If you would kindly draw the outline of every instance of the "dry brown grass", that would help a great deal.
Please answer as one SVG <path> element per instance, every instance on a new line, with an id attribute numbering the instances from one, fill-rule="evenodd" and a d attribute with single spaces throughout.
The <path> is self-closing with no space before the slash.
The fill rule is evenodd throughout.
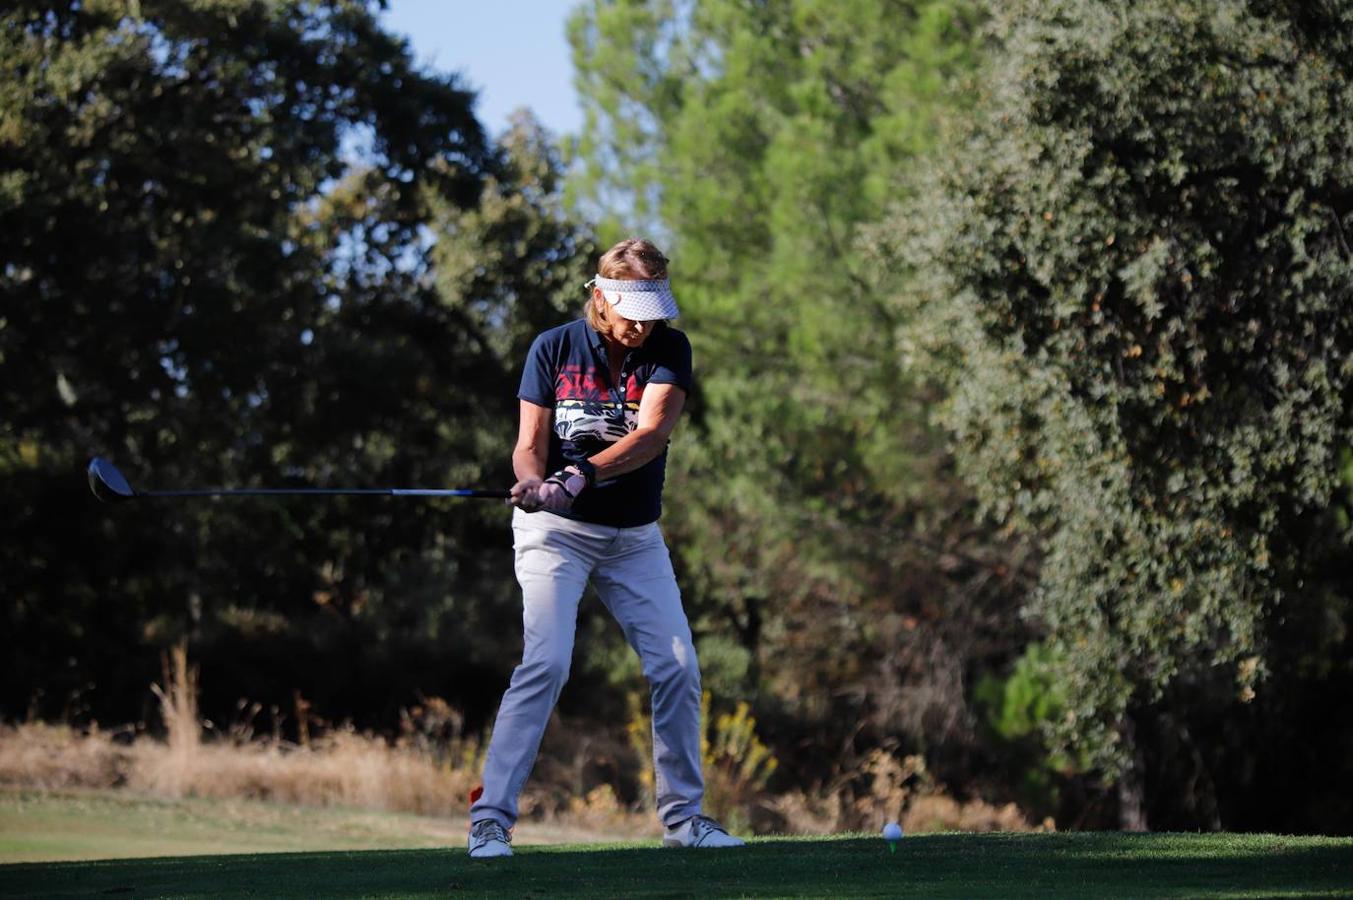
<path id="1" fill-rule="evenodd" d="M 205 741 L 196 705 L 196 674 L 180 646 L 165 657 L 163 685 L 154 687 L 168 735 L 164 741 L 141 735 L 132 740 L 94 728 L 83 732 L 64 726 L 33 724 L 0 727 L 0 784 L 51 791 L 73 788 L 125 788 L 135 793 L 170 798 L 256 799 L 308 806 L 338 806 L 462 819 L 483 764 L 484 740 L 462 735 L 460 714 L 435 697 L 403 715 L 400 737 L 392 741 L 340 727 L 299 744 L 273 738 L 257 739 L 245 728 Z M 859 770 L 815 791 L 768 794 L 764 788 L 775 761 L 755 736 L 755 721 L 742 709 L 716 720 L 715 739 L 705 749 L 709 810 L 738 829 L 810 835 L 876 829 L 887 821 L 900 821 L 907 832 L 1047 830 L 1053 823 L 1035 826 L 1012 804 L 996 806 L 977 799 L 962 802 L 945 794 L 931 779 L 920 756 L 897 757 L 878 749 L 864 759 Z M 654 836 L 660 829 L 642 788 L 652 789 L 648 754 L 639 753 L 640 808 L 621 800 L 613 783 L 620 769 L 595 770 L 596 760 L 619 761 L 626 743 L 568 728 L 556 720 L 550 729 L 534 777 L 521 796 L 521 820 L 599 833 Z M 640 709 L 629 724 L 629 744 L 649 732 Z"/>
<path id="2" fill-rule="evenodd" d="M 0 783 L 49 790 L 77 787 L 102 788 L 124 787 L 139 793 L 170 798 L 194 797 L 259 799 L 314 806 L 346 806 L 429 815 L 462 815 L 480 767 L 477 741 L 462 740 L 458 733 L 435 741 L 411 727 L 394 743 L 347 728 L 337 729 L 302 746 L 274 739 L 255 740 L 246 732 L 236 732 L 227 739 L 205 742 L 197 708 L 197 673 L 181 644 L 165 656 L 163 684 L 153 686 L 168 736 L 162 741 L 143 736 L 123 744 L 95 727 L 84 733 L 68 727 L 31 724 L 0 728 Z M 438 716 L 445 705 L 433 705 Z"/>
<path id="3" fill-rule="evenodd" d="M 340 730 L 302 747 L 268 741 L 239 745 L 219 743 L 201 744 L 191 756 L 184 756 L 178 747 L 150 741 L 138 742 L 135 768 L 128 782 L 130 787 L 157 795 L 175 797 L 251 798 L 318 806 L 349 806 L 432 815 L 463 814 L 468 794 L 477 777 L 473 772 L 439 765 L 418 752 L 349 730 Z"/>
<path id="4" fill-rule="evenodd" d="M 124 788 L 139 794 L 169 798 L 253 799 L 320 807 L 339 806 L 443 817 L 465 817 L 470 790 L 478 783 L 486 741 L 461 735 L 461 716 L 436 697 L 404 713 L 400 736 L 392 741 L 343 726 L 311 739 L 307 728 L 304 744 L 254 736 L 247 727 L 205 741 L 196 703 L 197 675 L 181 646 L 165 656 L 163 684 L 153 686 L 167 733 L 164 741 L 143 735 L 124 742 L 96 727 L 84 732 L 65 726 L 33 724 L 0 727 L 0 784 L 44 790 L 76 788 Z M 521 803 L 523 819 L 613 834 L 656 834 L 654 816 L 626 809 L 609 786 L 563 785 L 537 781 L 528 786 Z M 560 766 L 546 764 L 541 770 L 558 773 Z"/>
<path id="5" fill-rule="evenodd" d="M 1038 826 L 1032 825 L 1013 802 L 997 806 L 978 799 L 961 802 L 942 794 L 927 794 L 916 797 L 906 810 L 900 824 L 906 833 L 919 833 L 945 831 L 978 832 L 1019 832 L 1056 830 L 1050 818 Z"/>
<path id="6" fill-rule="evenodd" d="M 138 794 L 174 798 L 257 799 L 319 807 L 337 806 L 460 818 L 466 814 L 468 791 L 477 783 L 481 760 L 476 745 L 468 744 L 459 757 L 438 759 L 426 749 L 340 728 L 302 747 L 270 740 L 199 742 L 192 748 L 143 736 L 125 746 L 107 732 L 39 724 L 0 727 L 0 784 L 51 791 L 75 788 L 123 788 Z M 917 757 L 897 759 L 881 752 L 867 759 L 864 773 L 873 780 L 869 790 L 856 796 L 840 788 L 758 795 L 744 814 L 753 830 L 795 834 L 827 834 L 858 830 L 875 831 L 886 821 L 900 821 L 906 833 L 1052 830 L 1051 821 L 1035 826 L 1014 804 L 994 805 L 978 799 L 959 801 L 930 784 Z M 652 836 L 659 832 L 652 811 L 627 806 L 608 783 L 578 790 L 537 780 L 528 785 L 521 802 L 523 820 L 587 832 Z M 566 768 L 554 763 L 541 767 L 546 770 Z"/>
<path id="7" fill-rule="evenodd" d="M 872 751 L 865 759 L 859 772 L 831 787 L 809 793 L 795 790 L 770 799 L 765 808 L 777 829 L 802 834 L 828 834 L 846 831 L 876 831 L 889 821 L 899 822 L 905 833 L 961 832 L 1020 832 L 1056 830 L 1051 818 L 1035 826 L 1013 802 L 997 806 L 978 798 L 961 801 L 945 793 L 929 776 L 922 756 L 897 757 L 880 749 Z M 863 789 L 848 790 L 844 783 L 863 784 Z"/>
<path id="8" fill-rule="evenodd" d="M 198 669 L 188 663 L 186 645 L 179 642 L 163 659 L 164 685 L 152 685 L 151 689 L 158 698 L 168 737 L 166 757 L 156 765 L 137 767 L 136 773 L 142 781 L 148 776 L 156 792 L 173 797 L 181 797 L 191 793 L 191 784 L 196 773 L 201 747 L 201 729 L 197 705 Z"/>
<path id="9" fill-rule="evenodd" d="M 25 724 L 0 729 L 0 783 L 45 790 L 124 787 L 151 796 L 260 799 L 317 806 L 346 806 L 434 815 L 462 814 L 476 774 L 435 762 L 421 753 L 346 729 L 334 732 L 304 748 L 268 740 L 244 744 L 199 742 L 186 751 L 184 744 L 143 737 L 124 747 L 99 730 L 83 732 L 64 726 Z"/>
<path id="10" fill-rule="evenodd" d="M 85 735 L 66 726 L 34 723 L 0 728 L 0 783 L 50 791 L 85 787 L 98 788 L 123 786 L 133 766 L 132 748 L 117 745 L 110 737 L 95 728 Z"/>
<path id="11" fill-rule="evenodd" d="M 0 727 L 0 786 L 49 792 L 115 788 L 132 795 L 173 799 L 202 798 L 225 801 L 266 800 L 281 804 L 400 812 L 465 822 L 468 792 L 477 783 L 479 768 L 435 759 L 423 749 L 344 729 L 322 736 L 305 747 L 271 741 L 200 741 L 190 754 L 179 745 L 145 736 L 125 745 L 98 729 L 83 732 L 66 726 L 33 723 Z M 522 797 L 523 829 L 534 842 L 577 841 L 658 835 L 659 829 L 653 812 L 628 809 L 607 784 L 570 798 L 551 785 L 530 785 Z"/>

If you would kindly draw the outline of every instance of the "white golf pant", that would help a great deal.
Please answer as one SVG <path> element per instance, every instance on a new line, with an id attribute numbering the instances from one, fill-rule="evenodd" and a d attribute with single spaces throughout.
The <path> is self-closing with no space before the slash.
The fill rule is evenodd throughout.
<path id="1" fill-rule="evenodd" d="M 519 794 L 532 769 L 546 725 L 569 673 L 579 603 L 589 579 L 639 657 L 651 690 L 656 797 L 659 817 L 668 826 L 700 813 L 703 790 L 700 723 L 701 689 L 697 660 L 667 548 L 657 523 L 631 528 L 616 528 L 575 521 L 546 512 L 528 513 L 516 509 L 513 520 L 516 575 L 523 591 L 524 651 L 500 705 L 483 772 L 483 793 L 471 808 L 471 821 L 491 818 L 510 828 L 517 819 Z"/>

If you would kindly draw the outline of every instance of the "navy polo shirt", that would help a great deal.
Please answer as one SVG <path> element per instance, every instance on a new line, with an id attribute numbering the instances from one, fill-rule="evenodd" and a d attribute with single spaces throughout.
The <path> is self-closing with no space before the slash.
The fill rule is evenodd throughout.
<path id="1" fill-rule="evenodd" d="M 554 410 L 553 430 L 548 453 L 547 472 L 555 472 L 572 463 L 592 456 L 636 429 L 638 412 L 645 388 L 651 384 L 674 384 L 689 393 L 692 379 L 691 346 L 683 332 L 659 323 L 640 349 L 631 350 L 624 361 L 619 384 L 611 384 L 609 362 L 603 338 L 583 318 L 544 332 L 535 339 L 526 361 L 518 394 L 519 399 Z M 661 454 L 638 469 L 584 490 L 565 516 L 585 522 L 620 527 L 634 527 L 654 522 L 660 517 L 667 448 Z"/>

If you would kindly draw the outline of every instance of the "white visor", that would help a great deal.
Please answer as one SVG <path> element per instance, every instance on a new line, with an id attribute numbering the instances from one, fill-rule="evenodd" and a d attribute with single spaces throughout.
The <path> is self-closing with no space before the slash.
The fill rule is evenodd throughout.
<path id="1" fill-rule="evenodd" d="M 669 280 L 632 280 L 610 279 L 597 276 L 591 283 L 597 287 L 616 312 L 625 318 L 635 321 L 648 321 L 673 318 L 679 315 L 677 304 L 671 292 Z"/>

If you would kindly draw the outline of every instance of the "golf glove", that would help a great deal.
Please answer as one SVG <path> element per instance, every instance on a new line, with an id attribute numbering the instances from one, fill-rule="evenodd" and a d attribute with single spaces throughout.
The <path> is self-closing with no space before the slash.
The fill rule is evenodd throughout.
<path id="1" fill-rule="evenodd" d="M 536 488 L 535 494 L 539 504 L 538 508 L 557 513 L 567 512 L 571 507 L 575 499 L 588 484 L 588 478 L 575 466 L 570 466 L 552 475 Z"/>

